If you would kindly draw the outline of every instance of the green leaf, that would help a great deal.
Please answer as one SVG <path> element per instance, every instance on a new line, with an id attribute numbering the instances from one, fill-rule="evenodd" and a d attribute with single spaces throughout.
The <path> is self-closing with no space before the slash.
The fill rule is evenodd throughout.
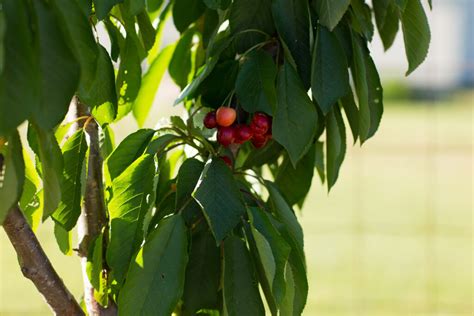
<path id="1" fill-rule="evenodd" d="M 319 20 L 321 24 L 325 26 L 332 31 L 336 26 L 339 22 L 348 8 L 350 4 L 351 0 L 313 0 L 312 3 L 318 14 Z"/>
<path id="2" fill-rule="evenodd" d="M 339 100 L 339 104 L 343 107 L 352 132 L 354 143 L 355 144 L 358 138 L 359 134 L 359 111 L 355 102 L 353 93 L 351 88 L 348 94 Z"/>
<path id="3" fill-rule="evenodd" d="M 311 185 L 314 172 L 315 152 L 315 144 L 310 149 L 294 168 L 288 156 L 286 154 L 281 165 L 279 166 L 275 180 L 276 185 L 284 195 L 289 204 L 293 205 L 303 200 L 309 192 Z"/>
<path id="4" fill-rule="evenodd" d="M 218 308 L 219 300 L 218 290 L 219 292 L 221 265 L 220 252 L 211 233 L 207 231 L 193 235 L 189 257 L 189 261 L 186 269 L 186 273 L 183 297 L 183 304 L 186 314 L 193 315 L 198 311 L 202 309 L 207 309 Z"/>
<path id="5" fill-rule="evenodd" d="M 277 95 L 277 105 L 273 121 L 273 137 L 278 142 L 286 149 L 293 165 L 295 166 L 312 144 L 317 127 L 318 116 L 317 111 L 306 92 L 296 72 L 288 62 L 281 69 L 278 76 Z"/>
<path id="6" fill-rule="evenodd" d="M 233 38 L 229 36 L 227 32 L 223 32 L 218 34 L 213 41 L 209 46 L 207 53 L 206 60 L 205 64 L 198 70 L 195 77 L 189 85 L 182 91 L 177 99 L 174 103 L 175 105 L 182 102 L 194 94 L 204 80 L 211 74 L 217 63 L 221 54 L 229 45 L 232 42 Z"/>
<path id="7" fill-rule="evenodd" d="M 325 174 L 324 155 L 323 149 L 324 147 L 324 143 L 319 141 L 315 144 L 315 166 L 319 175 L 321 182 L 324 183 L 325 181 Z"/>
<path id="8" fill-rule="evenodd" d="M 281 307 L 280 313 L 282 316 L 293 315 L 294 308 L 295 292 L 295 282 L 291 266 L 288 264 L 285 268 L 285 273 L 284 275 L 286 282 L 285 296 L 282 302 Z"/>
<path id="9" fill-rule="evenodd" d="M 349 83 L 348 66 L 344 51 L 334 33 L 328 31 L 323 25 L 318 28 L 315 48 L 313 52 L 312 74 L 311 78 L 312 84 L 312 92 L 317 102 L 324 114 L 327 114 L 334 105 L 339 99 L 347 94 L 350 88 Z"/>
<path id="10" fill-rule="evenodd" d="M 274 255 L 271 252 L 271 248 L 268 242 L 262 237 L 264 241 L 262 244 L 266 254 L 265 259 L 260 259 L 259 254 L 259 250 L 251 228 L 250 223 L 245 223 L 244 227 L 245 231 L 245 235 L 249 249 L 252 262 L 256 270 L 258 277 L 258 281 L 262 291 L 265 297 L 268 308 L 270 311 L 271 315 L 278 315 L 278 307 L 274 295 L 272 291 L 272 287 L 273 279 L 269 280 L 266 275 L 271 271 L 276 270 L 276 266 L 274 262 L 272 264 L 270 260 L 267 259 Z M 261 235 L 258 231 L 256 232 Z"/>
<path id="11" fill-rule="evenodd" d="M 20 207 L 24 214 L 31 228 L 35 232 L 37 228 L 41 221 L 41 213 L 40 215 L 41 203 L 39 197 L 41 193 L 39 192 L 40 184 L 40 180 L 33 163 L 28 152 L 23 148 L 23 157 L 25 164 L 25 181 L 23 186 L 23 190 L 20 201 Z"/>
<path id="12" fill-rule="evenodd" d="M 160 84 L 174 50 L 174 45 L 170 45 L 163 49 L 157 57 L 155 58 L 148 71 L 144 76 L 137 96 L 133 104 L 133 114 L 137 122 L 140 127 L 144 125 L 147 117 L 151 108 Z"/>
<path id="13" fill-rule="evenodd" d="M 94 289 L 94 296 L 99 303 L 103 306 L 108 305 L 107 280 L 104 279 L 103 274 L 104 265 L 103 258 L 104 252 L 103 244 L 104 242 L 103 237 L 103 233 L 100 233 L 93 241 L 91 246 L 87 257 L 86 270 L 87 276 L 90 282 Z"/>
<path id="14" fill-rule="evenodd" d="M 223 287 L 224 305 L 224 315 L 234 316 L 243 315 L 265 315 L 265 312 L 258 288 L 257 277 L 251 261 L 250 255 L 244 241 L 235 236 L 230 236 L 225 240 L 224 247 Z"/>
<path id="15" fill-rule="evenodd" d="M 6 21 L 5 16 L 3 11 L 0 11 L 0 76 L 3 71 L 5 58 L 5 51 L 4 42 L 6 30 Z"/>
<path id="16" fill-rule="evenodd" d="M 326 119 L 326 132 L 327 134 L 326 138 L 327 166 L 328 191 L 330 190 L 337 180 L 340 168 L 345 156 L 346 146 L 346 136 L 344 122 L 343 122 L 339 107 L 334 107 L 332 111 L 328 115 Z"/>
<path id="17" fill-rule="evenodd" d="M 375 134 L 381 119 L 383 112 L 383 92 L 379 77 L 373 61 L 370 56 L 367 47 L 357 35 L 353 37 L 353 64 L 351 68 L 358 98 L 359 112 L 359 135 L 361 143 L 365 142 L 369 138 Z"/>
<path id="18" fill-rule="evenodd" d="M 162 316 L 171 315 L 183 292 L 186 264 L 188 260 L 186 227 L 182 218 L 178 214 L 161 221 L 156 229 L 151 234 L 132 262 L 125 285 L 120 292 L 118 300 L 118 305 L 121 315 L 153 315 Z"/>
<path id="19" fill-rule="evenodd" d="M 274 0 L 272 3 L 272 10 L 275 23 L 279 35 L 287 46 L 296 64 L 296 68 L 301 78 L 306 90 L 310 87 L 311 81 L 311 65 L 310 32 L 311 24 L 310 26 L 309 8 L 306 1 L 296 0 Z"/>
<path id="20" fill-rule="evenodd" d="M 59 224 L 55 222 L 54 227 L 54 235 L 57 243 L 60 250 L 64 255 L 71 256 L 72 254 L 72 232 L 65 229 Z"/>
<path id="21" fill-rule="evenodd" d="M 373 36 L 374 32 L 374 26 L 372 22 L 372 11 L 369 6 L 365 2 L 365 0 L 351 0 L 351 25 L 353 29 L 369 41 L 372 41 Z"/>
<path id="22" fill-rule="evenodd" d="M 11 132 L 20 124 L 29 117 L 33 110 L 37 107 L 40 96 L 39 91 L 40 84 L 39 77 L 39 62 L 37 53 L 35 49 L 32 45 L 34 41 L 31 34 L 28 14 L 28 10 L 24 5 L 24 1 L 16 1 L 10 0 L 2 2 L 2 11 L 5 18 L 6 30 L 3 43 L 4 51 L 4 62 L 3 71 L 0 75 L 0 135 L 5 137 Z"/>
<path id="23" fill-rule="evenodd" d="M 88 278 L 95 290 L 100 288 L 100 276 L 103 266 L 103 233 L 101 233 L 92 241 L 91 245 L 87 259 L 86 270 Z"/>
<path id="24" fill-rule="evenodd" d="M 192 55 L 193 39 L 195 32 L 193 28 L 185 31 L 181 36 L 177 43 L 172 57 L 169 63 L 168 70 L 171 77 L 176 84 L 182 89 L 187 85 L 190 78 L 192 67 Z"/>
<path id="25" fill-rule="evenodd" d="M 235 60 L 227 60 L 217 64 L 209 75 L 201 84 L 196 94 L 201 94 L 201 101 L 207 106 L 211 108 L 217 108 L 221 106 L 229 95 L 234 90 L 237 76 L 239 69 L 239 62 Z"/>
<path id="26" fill-rule="evenodd" d="M 118 115 L 117 120 L 128 114 L 132 107 L 132 103 L 136 98 L 140 89 L 142 72 L 141 71 L 141 61 L 136 43 L 132 36 L 128 32 L 125 41 L 125 46 L 121 54 L 121 59 L 116 81 L 117 93 L 119 98 L 118 103 Z"/>
<path id="27" fill-rule="evenodd" d="M 282 146 L 276 142 L 272 140 L 267 143 L 267 145 L 262 148 L 257 150 L 253 148 L 249 154 L 246 158 L 242 166 L 243 169 L 252 169 L 256 167 L 260 167 L 266 164 L 272 163 L 276 161 L 280 156 L 283 150 Z"/>
<path id="28" fill-rule="evenodd" d="M 115 78 L 113 65 L 108 53 L 104 47 L 99 44 L 99 53 L 95 75 L 90 86 L 81 86 L 78 95 L 82 102 L 83 102 L 92 108 L 92 114 L 97 121 L 102 125 L 113 122 L 117 114 L 117 96 L 115 88 Z"/>
<path id="29" fill-rule="evenodd" d="M 21 141 L 18 132 L 13 132 L 8 139 L 8 144 L 5 148 L 7 153 L 0 151 L 0 160 L 2 161 L 0 171 L 0 200 L 2 201 L 0 204 L 0 226 L 10 210 L 20 199 L 22 194 L 25 177 L 25 165 L 23 157 Z"/>
<path id="30" fill-rule="evenodd" d="M 164 1 L 165 0 L 147 0 L 147 8 L 149 12 L 153 12 L 158 11 L 161 7 Z"/>
<path id="31" fill-rule="evenodd" d="M 202 0 L 175 0 L 173 7 L 173 20 L 177 30 L 182 33 L 187 29 L 189 25 L 196 21 L 204 12 L 206 8 Z"/>
<path id="32" fill-rule="evenodd" d="M 245 206 L 242 200 L 237 184 L 229 167 L 220 158 L 216 158 L 207 163 L 203 171 L 200 179 L 193 194 L 194 197 L 202 207 L 206 218 L 216 240 L 218 245 L 226 236 L 240 221 L 241 217 L 245 212 Z"/>
<path id="33" fill-rule="evenodd" d="M 50 5 L 43 1 L 35 1 L 33 4 L 37 21 L 36 25 L 37 29 L 37 35 L 36 39 L 38 44 L 41 81 L 41 96 L 37 106 L 34 107 L 33 118 L 36 124 L 44 129 L 51 129 L 61 123 L 65 116 L 68 110 L 70 102 L 78 86 L 80 73 L 80 67 L 63 36 L 59 22 Z"/>
<path id="34" fill-rule="evenodd" d="M 275 31 L 271 9 L 271 0 L 234 0 L 230 8 L 229 19 L 229 24 L 231 32 L 235 37 L 235 44 L 239 53 L 243 52 L 255 45 L 264 41 L 266 38 L 265 34 L 271 36 Z"/>
<path id="35" fill-rule="evenodd" d="M 376 132 L 380 124 L 381 119 L 383 114 L 383 90 L 379 75 L 374 62 L 368 53 L 365 57 L 366 71 L 367 75 L 368 95 L 369 99 L 370 115 L 370 127 L 368 137 L 372 137 Z"/>
<path id="36" fill-rule="evenodd" d="M 155 41 L 153 46 L 148 52 L 147 59 L 149 63 L 152 63 L 158 54 L 161 48 L 162 44 L 162 39 L 164 30 L 168 22 L 169 17 L 171 16 L 172 2 L 168 2 L 160 13 L 158 19 L 158 23 L 156 27 L 155 33 L 156 33 L 155 37 Z M 164 1 L 160 0 L 158 1 Z"/>
<path id="37" fill-rule="evenodd" d="M 128 15 L 133 16 L 134 16 L 138 15 L 141 11 L 145 9 L 145 0 L 124 0 L 123 3 L 123 7 L 126 11 Z"/>
<path id="38" fill-rule="evenodd" d="M 169 145 L 174 142 L 178 140 L 179 138 L 178 136 L 171 134 L 163 134 L 165 135 L 158 136 L 151 141 L 146 151 L 147 153 L 160 155 L 163 150 Z"/>
<path id="39" fill-rule="evenodd" d="M 123 2 L 123 0 L 94 0 L 94 4 L 96 16 L 98 20 L 102 20 L 106 18 L 108 14 L 114 5 L 118 4 Z"/>
<path id="40" fill-rule="evenodd" d="M 304 253 L 303 248 L 304 248 L 303 233 L 302 229 L 295 216 L 294 212 L 283 197 L 281 192 L 272 182 L 266 181 L 266 186 L 269 192 L 270 197 L 269 198 L 273 209 L 278 219 L 283 223 L 291 238 L 296 247 L 299 254 L 304 257 Z"/>
<path id="41" fill-rule="evenodd" d="M 125 39 L 118 29 L 116 23 L 112 22 L 111 18 L 106 18 L 108 19 L 103 20 L 104 25 L 107 31 L 111 44 L 111 50 L 110 55 L 112 60 L 116 62 L 118 61 L 118 59 L 120 52 L 120 48 L 125 45 L 124 44 Z"/>
<path id="42" fill-rule="evenodd" d="M 305 258 L 303 247 L 303 234 L 301 226 L 299 224 L 293 211 L 286 202 L 277 188 L 271 183 L 267 181 L 266 186 L 270 195 L 270 204 L 276 216 L 282 224 L 277 223 L 279 231 L 291 247 L 291 251 L 289 257 L 289 264 L 292 270 L 293 282 L 290 280 L 284 293 L 289 293 L 293 298 L 293 302 L 288 307 L 286 302 L 289 298 L 285 296 L 283 305 L 285 311 L 287 308 L 294 311 L 289 315 L 301 315 L 307 299 L 308 289 L 308 285 L 306 273 Z M 290 293 L 294 291 L 294 295 Z"/>
<path id="43" fill-rule="evenodd" d="M 81 212 L 81 202 L 82 198 L 81 191 L 81 179 L 84 161 L 87 149 L 85 133 L 83 129 L 79 129 L 67 140 L 62 149 L 64 165 L 63 175 L 61 181 L 61 201 L 57 210 L 52 215 L 53 219 L 61 225 L 65 230 L 70 231 L 75 225 Z"/>
<path id="44" fill-rule="evenodd" d="M 199 22 L 198 27 L 202 28 L 201 32 L 202 36 L 202 40 L 203 48 L 207 49 L 209 42 L 215 33 L 218 29 L 219 25 L 219 14 L 217 11 L 210 9 L 206 9 L 204 15 L 200 18 Z"/>
<path id="45" fill-rule="evenodd" d="M 420 0 L 408 0 L 406 6 L 406 7 L 401 16 L 401 21 L 404 38 L 405 50 L 409 65 L 408 69 L 406 73 L 407 76 L 415 70 L 425 59 L 427 55 L 431 39 L 431 34 L 430 29 L 426 15 Z"/>
<path id="46" fill-rule="evenodd" d="M 112 153 L 115 147 L 115 137 L 114 133 L 112 129 L 109 125 L 106 125 L 100 129 L 99 134 L 99 141 L 101 157 L 105 159 Z"/>
<path id="47" fill-rule="evenodd" d="M 176 188 L 176 199 L 175 208 L 177 211 L 186 209 L 189 206 L 196 203 L 192 196 L 192 194 L 200 178 L 200 176 L 204 168 L 204 163 L 196 159 L 191 158 L 186 160 L 181 166 L 178 173 L 177 177 Z"/>
<path id="48" fill-rule="evenodd" d="M 147 154 L 142 156 L 132 163 L 121 175 L 114 179 L 112 186 L 113 197 L 107 206 L 110 214 L 110 242 L 107 252 L 107 261 L 112 270 L 113 275 L 119 284 L 123 281 L 133 255 L 139 248 L 144 236 L 143 225 L 143 220 L 146 213 L 155 202 L 148 198 L 153 194 L 154 188 L 154 178 L 156 170 L 153 156 Z"/>
<path id="49" fill-rule="evenodd" d="M 82 11 L 77 1 L 63 0 L 53 0 L 51 2 L 56 11 L 56 15 L 60 20 L 61 29 L 64 33 L 65 38 L 67 38 L 69 42 L 69 46 L 73 54 L 74 54 L 80 65 L 80 81 L 79 90 L 84 89 L 92 84 L 96 74 L 97 64 L 99 52 L 97 43 L 96 43 L 88 17 L 84 11 Z"/>
<path id="50" fill-rule="evenodd" d="M 204 2 L 208 8 L 215 10 L 222 9 L 220 10 L 224 10 L 227 9 L 231 2 L 231 0 L 204 0 Z"/>
<path id="51" fill-rule="evenodd" d="M 395 4 L 397 5 L 401 12 L 403 12 L 405 9 L 409 0 L 395 0 Z"/>
<path id="52" fill-rule="evenodd" d="M 277 73 L 277 68 L 270 55 L 261 51 L 255 51 L 249 55 L 247 60 L 243 64 L 239 72 L 235 86 L 236 94 L 244 110 L 251 113 L 259 111 L 272 115 L 276 104 L 276 89 L 275 84 Z"/>
<path id="53" fill-rule="evenodd" d="M 260 209 L 256 208 L 251 208 L 248 213 L 251 223 L 251 230 L 254 237 L 260 260 L 264 269 L 266 279 L 271 286 L 273 295 L 278 306 L 282 306 L 282 302 L 285 295 L 285 268 L 291 250 L 290 246 L 280 234 L 276 228 L 274 227 L 267 214 Z"/>
<path id="54" fill-rule="evenodd" d="M 107 170 L 111 180 L 113 180 L 117 177 L 124 171 L 136 160 L 144 153 L 154 134 L 155 134 L 155 130 L 149 129 L 141 129 L 127 136 L 112 153 L 108 158 L 106 162 Z"/>
<path id="55" fill-rule="evenodd" d="M 374 12 L 377 28 L 384 46 L 384 49 L 387 50 L 391 47 L 394 41 L 399 29 L 399 11 L 395 3 L 391 0 L 385 0 L 381 1 L 373 1 Z"/>
<path id="56" fill-rule="evenodd" d="M 142 10 L 136 17 L 140 32 L 140 37 L 144 46 L 147 51 L 151 49 L 153 46 L 155 42 L 156 37 L 156 33 L 149 15 L 148 14 L 145 10 Z"/>
<path id="57" fill-rule="evenodd" d="M 32 147 L 41 162 L 41 175 L 43 183 L 43 192 L 42 190 L 44 204 L 43 209 L 43 220 L 47 219 L 57 208 L 61 200 L 61 182 L 64 162 L 61 150 L 52 131 L 45 131 L 35 125 L 33 128 L 29 128 L 29 133 L 31 132 L 32 141 L 29 137 L 30 146 L 34 141 L 36 145 Z"/>

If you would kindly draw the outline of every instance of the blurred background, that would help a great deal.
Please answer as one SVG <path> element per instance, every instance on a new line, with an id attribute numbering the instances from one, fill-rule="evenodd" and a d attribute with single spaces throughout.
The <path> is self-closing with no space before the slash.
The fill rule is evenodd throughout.
<path id="1" fill-rule="evenodd" d="M 473 315 L 473 161 L 474 55 L 474 0 L 440 0 L 434 2 L 434 10 L 428 13 L 432 34 L 432 42 L 427 61 L 409 78 L 403 77 L 407 68 L 402 37 L 398 37 L 392 49 L 385 53 L 377 36 L 371 48 L 385 88 L 385 112 L 379 132 L 361 148 L 357 145 L 349 148 L 338 182 L 329 195 L 318 178 L 314 178 L 311 192 L 299 216 L 304 229 L 310 289 L 305 315 L 449 315 L 456 316 Z M 0 229 L 0 315 L 50 315 L 48 308 L 32 284 L 21 275 L 15 253 L 4 232 Z M 76 256 L 68 257 L 61 254 L 55 242 L 50 221 L 40 226 L 38 233 L 41 242 L 57 270 L 76 297 L 80 298 L 82 286 L 79 260 Z M 179 92 L 170 79 L 165 78 L 156 97 L 154 107 L 146 125 L 151 128 L 162 118 L 183 113 L 180 107 L 172 107 L 173 101 Z M 132 118 L 126 118 L 114 126 L 117 143 L 138 127 Z M 178 35 L 171 24 L 165 33 L 165 42 L 172 43 Z"/>

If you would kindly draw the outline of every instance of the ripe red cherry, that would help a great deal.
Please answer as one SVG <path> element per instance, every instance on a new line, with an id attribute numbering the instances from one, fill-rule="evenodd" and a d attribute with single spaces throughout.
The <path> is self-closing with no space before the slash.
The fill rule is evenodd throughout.
<path id="1" fill-rule="evenodd" d="M 216 111 L 216 116 L 217 124 L 220 126 L 226 127 L 230 126 L 235 122 L 236 118 L 236 113 L 235 109 L 227 107 L 221 107 Z"/>
<path id="2" fill-rule="evenodd" d="M 220 160 L 221 158 L 226 164 L 227 165 L 231 168 L 233 168 L 233 164 L 231 158 L 227 156 L 220 156 Z"/>
<path id="3" fill-rule="evenodd" d="M 253 132 L 251 128 L 247 125 L 238 125 L 236 128 L 236 142 L 241 144 L 251 139 L 253 135 Z"/>
<path id="4" fill-rule="evenodd" d="M 216 111 L 215 111 L 208 112 L 203 121 L 205 127 L 209 129 L 212 129 L 217 127 Z"/>
<path id="5" fill-rule="evenodd" d="M 251 127 L 255 135 L 256 134 L 260 134 L 262 135 L 266 133 L 269 129 L 271 124 L 271 120 L 269 116 L 261 112 L 256 112 L 252 118 Z"/>
<path id="6" fill-rule="evenodd" d="M 229 146 L 231 144 L 235 141 L 235 128 L 233 127 L 220 127 L 218 128 L 217 137 L 217 141 L 222 145 L 225 147 Z"/>
<path id="7" fill-rule="evenodd" d="M 261 148 L 265 146 L 268 140 L 268 136 L 266 135 L 258 134 L 254 134 L 252 139 L 251 141 L 255 148 Z"/>

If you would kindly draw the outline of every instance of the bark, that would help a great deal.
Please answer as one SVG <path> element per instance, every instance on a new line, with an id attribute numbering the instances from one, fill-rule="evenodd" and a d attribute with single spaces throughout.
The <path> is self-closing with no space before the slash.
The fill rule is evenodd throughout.
<path id="1" fill-rule="evenodd" d="M 102 168 L 103 162 L 100 152 L 99 137 L 99 130 L 97 122 L 92 118 L 87 120 L 84 126 L 89 142 L 89 154 L 87 166 L 87 176 L 86 180 L 84 201 L 80 217 L 78 223 L 78 236 L 79 240 L 78 253 L 81 259 L 84 289 L 84 301 L 89 315 L 117 315 L 117 308 L 111 299 L 107 309 L 101 306 L 94 297 L 94 289 L 86 273 L 87 255 L 91 246 L 91 242 L 98 236 L 107 225 L 107 220 L 104 196 Z M 76 117 L 89 116 L 88 108 L 75 97 L 73 100 L 76 112 Z M 82 128 L 82 124 L 80 120 L 79 127 Z"/>
<path id="2" fill-rule="evenodd" d="M 54 269 L 21 211 L 18 207 L 13 207 L 10 211 L 5 220 L 3 226 L 18 256 L 19 262 L 23 275 L 32 281 L 38 290 L 43 296 L 56 315 L 85 315 L 73 296 L 65 286 L 63 282 Z"/>

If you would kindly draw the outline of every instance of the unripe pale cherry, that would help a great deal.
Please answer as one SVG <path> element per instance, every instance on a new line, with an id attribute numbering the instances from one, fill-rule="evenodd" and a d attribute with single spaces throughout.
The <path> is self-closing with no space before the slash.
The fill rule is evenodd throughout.
<path id="1" fill-rule="evenodd" d="M 228 127 L 232 125 L 235 121 L 237 115 L 235 109 L 227 107 L 221 107 L 217 110 L 216 115 L 216 120 L 218 125 L 224 127 Z"/>

